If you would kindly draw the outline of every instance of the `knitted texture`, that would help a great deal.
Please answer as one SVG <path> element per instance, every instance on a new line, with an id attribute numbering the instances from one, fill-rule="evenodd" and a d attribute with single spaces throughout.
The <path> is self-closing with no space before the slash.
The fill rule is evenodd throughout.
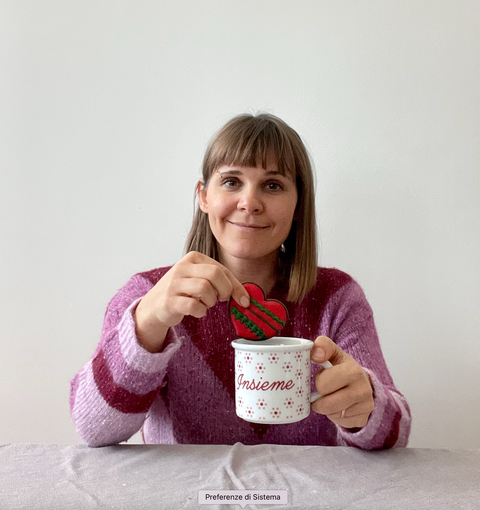
<path id="1" fill-rule="evenodd" d="M 299 306 L 286 301 L 287 287 L 279 282 L 268 297 L 286 303 L 289 319 L 279 336 L 292 336 L 314 340 L 321 335 L 327 336 L 355 359 L 369 374 L 374 390 L 375 407 L 366 426 L 355 433 L 338 426 L 324 416 L 312 412 L 308 418 L 296 423 L 273 425 L 249 423 L 235 416 L 234 353 L 231 343 L 237 336 L 229 317 L 228 303 L 218 302 L 201 320 L 188 316 L 177 326 L 170 329 L 162 353 L 149 353 L 138 344 L 135 333 L 134 310 L 140 300 L 170 268 L 166 267 L 135 275 L 114 297 L 107 308 L 100 342 L 92 358 L 72 380 L 70 399 L 71 414 L 78 433 L 89 446 L 112 445 L 127 440 L 142 427 L 145 442 L 156 444 L 258 444 L 263 443 L 309 445 L 347 445 L 369 450 L 406 446 L 411 426 L 410 410 L 404 396 L 395 388 L 381 352 L 371 309 L 360 286 L 348 275 L 336 269 L 319 268 L 316 285 Z M 312 362 L 312 373 L 319 369 Z"/>

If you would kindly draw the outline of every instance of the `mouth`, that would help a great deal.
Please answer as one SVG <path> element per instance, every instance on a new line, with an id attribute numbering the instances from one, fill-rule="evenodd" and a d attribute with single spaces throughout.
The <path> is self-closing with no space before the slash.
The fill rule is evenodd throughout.
<path id="1" fill-rule="evenodd" d="M 228 221 L 228 223 L 240 229 L 248 230 L 253 231 L 257 231 L 262 230 L 268 228 L 267 226 L 252 224 L 244 224 L 246 223 Z"/>

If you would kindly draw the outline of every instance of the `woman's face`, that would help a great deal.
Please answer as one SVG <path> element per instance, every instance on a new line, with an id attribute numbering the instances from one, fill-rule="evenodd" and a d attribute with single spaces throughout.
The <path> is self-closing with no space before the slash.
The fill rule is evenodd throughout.
<path id="1" fill-rule="evenodd" d="M 202 211 L 208 214 L 210 227 L 219 245 L 221 263 L 227 264 L 234 259 L 242 259 L 249 260 L 266 258 L 277 259 L 278 249 L 288 236 L 294 216 L 298 196 L 295 182 L 288 176 L 283 176 L 279 173 L 275 164 L 268 164 L 266 169 L 259 167 L 222 166 L 213 173 L 207 187 L 199 190 L 199 205 Z"/>

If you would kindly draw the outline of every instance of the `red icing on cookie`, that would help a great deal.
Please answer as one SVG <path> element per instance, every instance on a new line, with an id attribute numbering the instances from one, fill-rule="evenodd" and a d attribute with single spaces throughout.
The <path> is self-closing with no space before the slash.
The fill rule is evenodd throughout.
<path id="1" fill-rule="evenodd" d="M 280 302 L 276 300 L 267 300 L 263 291 L 260 287 L 252 283 L 245 283 L 244 286 L 251 298 L 251 302 L 248 308 L 243 307 L 231 297 L 229 304 L 229 311 L 232 322 L 239 337 L 251 340 L 264 340 L 277 335 L 284 326 L 288 318 L 288 313 L 286 307 Z"/>

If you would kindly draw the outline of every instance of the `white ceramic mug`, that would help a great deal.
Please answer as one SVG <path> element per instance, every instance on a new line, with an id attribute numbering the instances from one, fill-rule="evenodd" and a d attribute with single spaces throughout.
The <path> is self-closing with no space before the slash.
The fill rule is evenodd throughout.
<path id="1" fill-rule="evenodd" d="M 249 422 L 271 424 L 283 424 L 299 421 L 309 416 L 310 412 L 310 404 L 320 397 L 319 393 L 310 393 L 311 379 L 311 369 L 310 352 L 313 346 L 313 342 L 309 340 L 290 337 L 275 337 L 262 341 L 254 341 L 243 339 L 233 340 L 232 345 L 235 350 L 235 386 L 236 414 L 241 418 Z M 331 362 L 319 364 L 325 368 L 332 367 Z"/>

